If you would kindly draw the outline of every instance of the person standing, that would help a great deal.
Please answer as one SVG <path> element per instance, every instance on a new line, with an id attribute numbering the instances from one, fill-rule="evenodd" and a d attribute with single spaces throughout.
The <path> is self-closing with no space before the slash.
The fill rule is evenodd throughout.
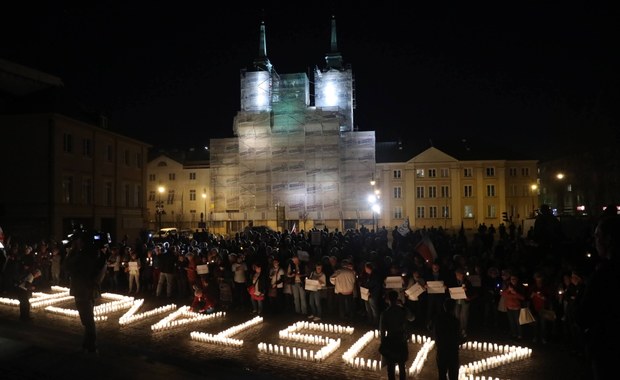
<path id="1" fill-rule="evenodd" d="M 315 321 L 320 321 L 323 315 L 322 310 L 321 297 L 321 293 L 325 287 L 326 283 L 326 277 L 323 271 L 323 267 L 321 263 L 317 263 L 315 266 L 315 270 L 311 272 L 308 278 L 309 279 L 318 281 L 319 285 L 317 289 L 309 291 L 309 300 L 310 306 L 312 313 L 309 317 Z"/>
<path id="2" fill-rule="evenodd" d="M 18 299 L 20 303 L 20 320 L 26 322 L 33 320 L 30 315 L 30 303 L 29 299 L 32 297 L 32 293 L 35 288 L 33 284 L 34 280 L 41 276 L 41 271 L 38 269 L 31 269 L 23 276 L 21 280 L 17 286 L 17 293 Z"/>
<path id="3" fill-rule="evenodd" d="M 167 250 L 159 255 L 158 256 L 158 260 L 160 272 L 159 279 L 157 284 L 156 293 L 156 297 L 160 297 L 165 283 L 166 286 L 167 297 L 172 300 L 173 294 L 173 288 L 175 281 L 175 263 L 176 259 L 173 254 L 170 250 Z"/>
<path id="4" fill-rule="evenodd" d="M 334 285 L 334 290 L 339 311 L 339 316 L 341 320 L 353 318 L 353 294 L 356 283 L 356 274 L 353 268 L 353 264 L 347 259 L 344 260 L 342 260 L 342 267 L 336 270 L 330 278 L 330 282 Z"/>
<path id="5" fill-rule="evenodd" d="M 82 345 L 82 349 L 87 353 L 97 353 L 96 338 L 96 329 L 94 315 L 94 308 L 95 300 L 99 298 L 101 294 L 101 283 L 105 275 L 107 266 L 107 258 L 103 252 L 96 246 L 93 234 L 86 231 L 77 232 L 70 249 L 65 260 L 65 266 L 70 278 L 70 295 L 74 296 L 81 323 L 84 327 L 84 335 Z"/>
<path id="6" fill-rule="evenodd" d="M 290 279 L 295 311 L 298 314 L 306 316 L 307 312 L 307 308 L 306 295 L 304 285 L 306 274 L 306 265 L 300 261 L 299 257 L 295 254 L 291 259 L 287 272 L 287 277 Z"/>
<path id="7" fill-rule="evenodd" d="M 399 295 L 397 291 L 391 290 L 388 295 L 389 306 L 381 313 L 379 325 L 380 329 L 381 344 L 379 350 L 386 363 L 388 378 L 390 380 L 395 380 L 395 369 L 398 364 L 399 370 L 399 380 L 405 380 L 407 377 L 407 372 L 405 366 L 408 356 L 408 348 L 406 327 L 407 321 L 407 313 L 405 309 L 398 301 Z"/>
<path id="8" fill-rule="evenodd" d="M 436 357 L 438 372 L 438 380 L 458 380 L 459 364 L 460 322 L 455 313 L 455 300 L 446 297 L 443 304 L 443 308 L 441 312 L 437 314 L 434 326 L 434 334 L 437 351 Z"/>
<path id="9" fill-rule="evenodd" d="M 620 271 L 620 218 L 617 214 L 603 217 L 599 222 L 594 233 L 596 249 L 599 255 L 600 261 L 594 272 L 589 278 L 583 295 L 577 307 L 577 322 L 583 331 L 588 358 L 591 366 L 592 379 L 596 380 L 613 378 L 617 370 L 616 360 L 620 355 L 620 350 L 618 344 L 620 340 L 620 312 L 615 298 L 620 290 L 620 283 L 617 278 Z"/>

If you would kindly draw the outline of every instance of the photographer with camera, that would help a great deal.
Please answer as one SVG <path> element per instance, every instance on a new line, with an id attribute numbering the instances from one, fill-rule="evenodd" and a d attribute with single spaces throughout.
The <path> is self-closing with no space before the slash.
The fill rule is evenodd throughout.
<path id="1" fill-rule="evenodd" d="M 74 296 L 76 307 L 79 313 L 81 323 L 84 327 L 84 334 L 82 348 L 86 353 L 97 353 L 96 340 L 96 331 L 94 315 L 95 300 L 99 298 L 101 294 L 100 285 L 106 273 L 107 263 L 106 251 L 101 248 L 110 242 L 109 235 L 97 232 L 80 230 L 70 235 L 66 245 L 70 245 L 65 261 L 65 268 L 70 278 L 70 295 Z"/>

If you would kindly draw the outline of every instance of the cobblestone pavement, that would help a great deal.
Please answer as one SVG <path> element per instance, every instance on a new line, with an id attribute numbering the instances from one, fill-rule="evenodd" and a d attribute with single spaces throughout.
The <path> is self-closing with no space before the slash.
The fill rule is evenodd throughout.
<path id="1" fill-rule="evenodd" d="M 152 332 L 150 327 L 166 315 L 154 316 L 127 326 L 120 326 L 118 319 L 125 311 L 110 313 L 108 321 L 98 322 L 99 355 L 94 357 L 79 352 L 82 328 L 77 318 L 60 316 L 41 309 L 33 311 L 34 320 L 28 323 L 18 322 L 18 307 L 0 305 L 0 378 L 5 379 L 105 378 L 128 379 L 145 378 L 151 380 L 177 378 L 243 379 L 247 378 L 258 379 L 387 379 L 386 370 L 376 371 L 349 368 L 342 360 L 342 354 L 370 328 L 359 322 L 350 324 L 356 329 L 352 335 L 316 332 L 315 334 L 343 339 L 340 348 L 324 361 L 319 363 L 258 352 L 257 345 L 261 342 L 301 347 L 301 345 L 278 339 L 278 331 L 302 319 L 287 314 L 267 315 L 263 323 L 241 332 L 233 337 L 244 340 L 243 347 L 235 348 L 190 340 L 190 331 L 199 331 L 213 334 L 253 318 L 248 312 L 231 311 L 222 318 L 194 323 L 159 332 Z M 533 349 L 533 355 L 529 358 L 481 373 L 488 379 L 585 379 L 583 359 L 570 356 L 561 344 L 551 343 L 544 346 L 534 346 L 521 343 Z M 433 349 L 417 379 L 436 379 L 435 353 Z M 462 350 L 460 356 L 461 364 L 495 355 L 490 353 Z M 373 340 L 358 356 L 379 361 L 378 341 Z M 512 343 L 478 332 L 473 332 L 470 339 L 507 345 Z M 138 312 L 146 311 L 169 303 L 156 299 L 148 299 Z M 410 342 L 409 367 L 421 345 Z M 325 318 L 323 323 L 339 323 L 336 319 Z M 57 306 L 74 308 L 70 301 Z M 317 350 L 317 346 L 308 348 Z"/>

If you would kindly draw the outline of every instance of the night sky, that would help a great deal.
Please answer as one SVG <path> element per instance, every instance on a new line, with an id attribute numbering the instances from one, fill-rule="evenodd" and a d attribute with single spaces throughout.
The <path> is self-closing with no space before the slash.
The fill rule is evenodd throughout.
<path id="1" fill-rule="evenodd" d="M 511 1 L 482 4 L 464 2 L 429 5 L 424 2 L 381 2 L 380 8 L 348 2 L 253 2 L 252 6 L 232 1 L 214 8 L 179 1 L 162 3 L 132 2 L 82 4 L 62 7 L 23 5 L 2 12 L 0 57 L 62 77 L 67 89 L 89 108 L 107 113 L 112 129 L 158 146 L 188 147 L 207 143 L 209 138 L 232 137 L 232 120 L 239 107 L 239 69 L 249 66 L 258 53 L 258 32 L 261 18 L 266 22 L 268 55 L 277 73 L 308 72 L 316 65 L 322 66 L 329 47 L 330 15 L 336 15 L 339 47 L 346 63 L 351 63 L 355 77 L 357 107 L 354 120 L 359 130 L 375 130 L 378 141 L 392 141 L 396 139 L 481 138 L 512 144 L 524 151 L 617 141 L 618 109 L 620 94 L 618 14 L 602 5 Z"/>

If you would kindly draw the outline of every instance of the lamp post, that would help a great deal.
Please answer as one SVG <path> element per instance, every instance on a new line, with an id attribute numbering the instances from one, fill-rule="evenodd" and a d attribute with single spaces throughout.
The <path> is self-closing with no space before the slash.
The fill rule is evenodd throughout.
<path id="1" fill-rule="evenodd" d="M 206 190 L 202 192 L 202 197 L 204 200 L 204 222 L 201 217 L 201 223 L 205 223 L 201 225 L 204 227 L 203 228 L 207 229 L 206 228 L 207 210 L 207 197 Z"/>
<path id="2" fill-rule="evenodd" d="M 373 229 L 376 233 L 377 229 L 377 226 L 376 215 L 378 215 L 380 211 L 380 206 L 378 203 L 378 198 L 376 194 L 372 194 L 368 195 L 368 200 L 372 214 L 373 224 Z"/>
<path id="3" fill-rule="evenodd" d="M 538 192 L 538 186 L 537 184 L 533 184 L 530 186 L 533 199 L 532 207 L 531 216 L 535 216 L 536 204 L 536 200 L 538 195 L 537 190 Z"/>
<path id="4" fill-rule="evenodd" d="M 555 176 L 559 183 L 558 200 L 557 213 L 563 215 L 564 213 L 564 207 L 565 209 L 564 200 L 565 202 L 564 195 L 564 188 L 565 184 L 563 183 L 565 178 L 565 174 L 562 172 L 558 172 Z"/>
<path id="5" fill-rule="evenodd" d="M 159 186 L 158 189 L 158 199 L 156 203 L 156 213 L 158 225 L 158 233 L 162 228 L 162 215 L 165 214 L 163 201 L 161 199 L 162 194 L 164 193 L 165 189 L 163 186 Z"/>

